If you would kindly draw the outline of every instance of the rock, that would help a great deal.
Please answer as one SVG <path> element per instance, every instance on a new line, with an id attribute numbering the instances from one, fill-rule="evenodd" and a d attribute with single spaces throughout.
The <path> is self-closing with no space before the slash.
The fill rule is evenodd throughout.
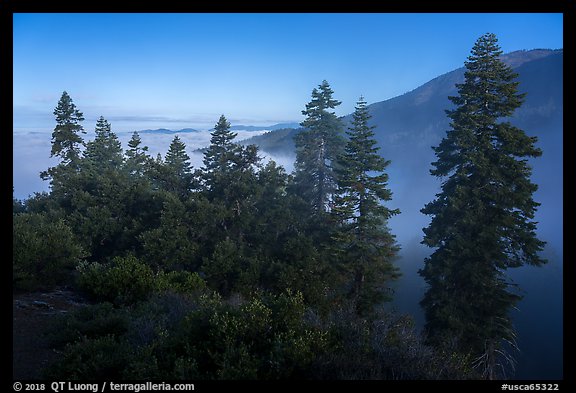
<path id="1" fill-rule="evenodd" d="M 49 303 L 42 301 L 41 301 L 36 300 L 32 301 L 32 306 L 33 306 L 40 309 L 53 309 L 53 305 L 52 307 Z"/>

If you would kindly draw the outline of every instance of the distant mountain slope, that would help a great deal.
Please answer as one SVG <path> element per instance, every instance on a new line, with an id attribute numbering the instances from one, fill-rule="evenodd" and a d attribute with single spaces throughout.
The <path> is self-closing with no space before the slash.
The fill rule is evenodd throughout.
<path id="1" fill-rule="evenodd" d="M 430 161 L 434 157 L 431 147 L 439 143 L 449 126 L 449 121 L 444 110 L 454 107 L 447 97 L 457 95 L 456 84 L 464 81 L 464 67 L 442 75 L 403 95 L 384 101 L 374 103 L 368 106 L 372 116 L 371 123 L 376 126 L 375 133 L 383 154 L 387 159 L 396 160 L 412 165 Z M 503 55 L 502 59 L 519 73 L 520 91 L 527 93 L 525 102 L 512 118 L 513 123 L 526 130 L 528 134 L 541 136 L 541 143 L 546 144 L 549 138 L 556 139 L 561 133 L 563 108 L 562 85 L 562 72 L 563 50 L 536 49 L 529 51 L 518 51 Z M 297 132 L 294 126 L 292 130 L 282 129 L 251 138 L 245 142 L 257 144 L 268 153 L 293 153 L 294 145 L 291 139 Z M 346 125 L 351 119 L 351 114 L 342 118 Z"/>
<path id="2" fill-rule="evenodd" d="M 236 131 L 241 130 L 248 131 L 279 130 L 289 128 L 298 128 L 300 124 L 296 123 L 280 123 L 269 126 L 262 126 L 240 125 L 235 125 L 230 127 L 231 131 Z"/>
<path id="3" fill-rule="evenodd" d="M 138 133 L 143 134 L 166 134 L 187 133 L 196 132 L 199 131 L 191 128 L 186 128 L 178 130 L 173 130 L 161 128 L 159 129 L 149 129 L 138 131 Z"/>
<path id="4" fill-rule="evenodd" d="M 279 123 L 268 126 L 237 125 L 232 126 L 229 128 L 233 131 L 260 131 L 271 130 L 269 131 L 281 130 L 289 128 L 298 128 L 300 124 L 296 123 Z M 194 129 L 190 128 L 186 128 L 178 130 L 174 130 L 162 128 L 157 129 L 149 129 L 137 131 L 141 134 L 167 134 L 188 133 L 199 132 L 199 130 Z"/>
<path id="5" fill-rule="evenodd" d="M 426 203 L 432 200 L 440 181 L 429 175 L 430 163 L 436 160 L 431 146 L 437 146 L 449 128 L 449 121 L 444 110 L 454 107 L 447 97 L 457 95 L 456 84 L 464 81 L 464 67 L 442 75 L 403 95 L 367 106 L 372 116 L 371 124 L 375 125 L 375 136 L 381 149 L 380 153 L 392 162 L 388 168 L 391 188 L 394 194 L 392 205 L 401 209 L 403 219 L 413 218 L 424 224 L 426 219 L 419 211 Z M 502 56 L 503 60 L 514 67 L 519 76 L 519 91 L 526 93 L 525 102 L 510 120 L 530 135 L 539 137 L 537 144 L 544 152 L 542 157 L 532 160 L 534 168 L 533 180 L 541 187 L 535 196 L 537 201 L 549 200 L 554 202 L 543 204 L 539 210 L 541 229 L 553 231 L 553 227 L 562 223 L 561 210 L 557 207 L 562 205 L 562 186 L 563 68 L 563 50 L 550 50 L 539 49 L 528 51 L 517 51 Z M 273 155 L 294 156 L 293 136 L 297 133 L 298 129 L 284 129 L 257 136 L 243 142 L 257 144 L 263 151 Z M 343 117 L 345 124 L 351 120 L 351 114 Z M 413 228 L 406 228 L 406 233 L 414 233 Z"/>
<path id="6" fill-rule="evenodd" d="M 449 121 L 444 110 L 454 107 L 447 97 L 457 95 L 456 83 L 463 83 L 465 69 L 462 67 L 432 80 L 412 91 L 398 97 L 369 105 L 372 124 L 376 125 L 375 134 L 384 154 L 388 159 L 404 161 L 408 159 L 417 161 L 428 160 L 434 155 L 430 147 L 438 144 L 449 127 Z M 527 93 L 525 102 L 521 108 L 515 112 L 511 122 L 526 130 L 527 134 L 541 136 L 542 142 L 552 134 L 561 133 L 561 127 L 563 103 L 562 92 L 562 68 L 563 50 L 535 50 L 513 52 L 502 57 L 505 62 L 513 66 L 519 74 L 519 91 Z M 427 149 L 428 154 L 414 154 L 415 149 Z M 351 120 L 351 114 L 343 118 L 346 123 Z"/>
<path id="7" fill-rule="evenodd" d="M 244 145 L 255 144 L 259 146 L 261 150 L 271 154 L 294 154 L 294 143 L 293 138 L 299 130 L 295 128 L 286 128 L 268 132 L 267 133 L 249 138 L 239 142 Z"/>

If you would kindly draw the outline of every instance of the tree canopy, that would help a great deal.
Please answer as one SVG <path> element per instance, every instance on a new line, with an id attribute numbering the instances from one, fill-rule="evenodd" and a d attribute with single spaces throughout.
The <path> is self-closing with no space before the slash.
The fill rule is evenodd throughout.
<path id="1" fill-rule="evenodd" d="M 515 347 L 515 334 L 510 317 L 510 311 L 521 297 L 506 276 L 506 270 L 524 265 L 541 265 L 546 262 L 539 256 L 545 243 L 536 238 L 534 216 L 538 203 L 531 197 L 538 187 L 530 181 L 531 169 L 526 158 L 541 156 L 542 151 L 534 145 L 538 141 L 506 120 L 522 104 L 523 94 L 518 93 L 517 74 L 498 57 L 502 54 L 495 34 L 485 34 L 477 40 L 466 63 L 465 82 L 457 85 L 459 96 L 450 97 L 456 109 L 446 111 L 452 122 L 446 136 L 434 150 L 438 159 L 433 164 L 432 175 L 444 178 L 441 190 L 436 199 L 425 206 L 421 211 L 432 217 L 430 225 L 424 229 L 424 245 L 436 248 L 420 272 L 429 286 L 422 303 L 426 313 L 429 342 L 447 346 L 472 355 L 482 367 L 487 378 L 495 378 L 499 369 L 511 359 L 501 359 L 503 341 Z"/>
<path id="2" fill-rule="evenodd" d="M 296 151 L 294 182 L 297 193 L 310 205 L 313 214 L 321 214 L 330 211 L 331 198 L 337 187 L 337 182 L 334 167 L 336 160 L 344 145 L 343 132 L 343 125 L 333 110 L 342 103 L 332 98 L 333 90 L 325 79 L 318 87 L 313 89 L 311 101 L 306 104 L 306 109 L 301 112 L 307 117 L 301 124 L 303 130 L 294 138 Z"/>
<path id="3" fill-rule="evenodd" d="M 176 134 L 165 153 L 152 158 L 138 133 L 134 131 L 125 151 L 110 123 L 102 116 L 96 122 L 94 139 L 84 142 L 83 116 L 65 91 L 56 106 L 51 155 L 60 161 L 40 175 L 50 182 L 50 191 L 21 202 L 13 198 L 13 285 L 18 289 L 35 290 L 64 285 L 90 300 L 91 304 L 59 318 L 48 335 L 60 358 L 44 371 L 49 379 L 287 379 L 406 379 L 495 377 L 504 342 L 515 343 L 509 312 L 519 298 L 506 277 L 507 268 L 546 263 L 539 255 L 544 245 L 536 236 L 534 190 L 527 159 L 541 155 L 535 140 L 506 120 L 522 103 L 514 73 L 500 61 L 496 36 L 487 33 L 478 40 L 466 64 L 465 82 L 457 86 L 459 95 L 451 98 L 456 108 L 447 111 L 452 127 L 435 151 L 432 175 L 443 178 L 441 193 L 421 210 L 432 217 L 422 242 L 435 249 L 420 272 L 429 286 L 422 303 L 427 315 L 427 341 L 415 330 L 412 318 L 394 314 L 386 304 L 393 298 L 391 283 L 400 276 L 396 261 L 399 247 L 388 223 L 400 211 L 394 207 L 388 172 L 390 163 L 377 145 L 369 105 L 360 96 L 346 134 L 335 110 L 340 104 L 327 80 L 314 88 L 302 114 L 306 117 L 295 137 L 296 159 L 293 173 L 261 155 L 257 145 L 241 145 L 224 114 L 216 122 L 200 168 L 193 168 L 185 143 Z"/>

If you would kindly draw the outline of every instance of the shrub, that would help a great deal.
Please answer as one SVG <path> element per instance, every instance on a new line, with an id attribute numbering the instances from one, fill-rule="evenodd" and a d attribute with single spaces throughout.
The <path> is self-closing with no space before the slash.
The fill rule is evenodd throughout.
<path id="1" fill-rule="evenodd" d="M 358 317 L 353 307 L 338 309 L 323 320 L 306 307 L 301 293 L 287 291 L 281 294 L 258 293 L 243 301 L 223 301 L 218 294 L 198 293 L 192 295 L 172 292 L 158 293 L 128 308 L 114 309 L 111 304 L 89 307 L 76 313 L 60 328 L 75 339 L 68 344 L 60 361 L 49 369 L 48 375 L 53 379 L 87 378 L 148 379 L 160 380 L 183 379 L 258 379 L 265 380 L 288 379 L 462 379 L 478 377 L 470 367 L 470 359 L 450 353 L 441 353 L 424 344 L 410 318 L 381 312 L 372 320 Z"/>
<path id="2" fill-rule="evenodd" d="M 48 367 L 44 372 L 45 378 L 56 380 L 62 379 L 73 380 L 116 380 L 122 377 L 123 371 L 130 358 L 130 348 L 126 342 L 117 340 L 113 335 L 108 335 L 91 339 L 84 338 L 77 342 L 66 346 L 62 359 Z"/>
<path id="3" fill-rule="evenodd" d="M 314 376 L 321 379 L 384 380 L 471 379 L 478 377 L 471 368 L 469 359 L 453 353 L 442 353 L 429 346 L 425 345 L 422 337 L 417 331 L 411 318 L 381 311 L 377 313 L 375 319 L 369 320 L 356 316 L 353 306 L 337 310 L 331 314 L 326 323 L 330 332 L 330 350 L 324 353 L 314 361 L 311 371 Z"/>
<path id="4" fill-rule="evenodd" d="M 46 371 L 49 377 L 57 379 L 86 378 L 175 379 L 275 379 L 305 376 L 308 368 L 318 353 L 323 351 L 326 344 L 326 333 L 304 322 L 302 295 L 289 293 L 278 295 L 259 294 L 244 302 L 233 304 L 222 301 L 218 295 L 203 294 L 197 297 L 173 293 L 164 293 L 155 295 L 121 313 L 110 305 L 90 308 L 70 318 L 65 328 L 70 335 L 76 338 L 75 342 L 68 344 L 61 360 Z M 118 326 L 112 323 L 114 316 L 122 316 L 122 324 Z M 83 319 L 91 314 L 95 317 L 93 324 Z"/>
<path id="5" fill-rule="evenodd" d="M 13 286 L 17 288 L 32 290 L 51 287 L 55 285 L 66 283 L 70 278 L 70 274 L 84 255 L 82 248 L 78 245 L 70 228 L 62 219 L 50 220 L 46 215 L 39 213 L 21 213 L 13 216 Z"/>
<path id="6" fill-rule="evenodd" d="M 205 290 L 206 285 L 205 281 L 196 272 L 182 271 L 176 271 L 164 272 L 162 271 L 158 273 L 155 282 L 155 286 L 158 291 L 172 291 L 178 293 L 194 293 L 200 291 Z"/>
<path id="7" fill-rule="evenodd" d="M 168 367 L 175 377 L 206 379 L 274 379 L 304 376 L 317 353 L 324 351 L 326 343 L 326 334 L 318 329 L 307 324 L 303 317 L 304 312 L 303 299 L 300 293 L 293 294 L 288 292 L 280 295 L 260 294 L 253 296 L 251 300 L 237 304 L 217 302 L 210 298 L 201 301 L 198 310 L 188 315 L 179 328 L 166 342 L 165 352 L 173 354 L 172 364 Z"/>
<path id="8" fill-rule="evenodd" d="M 66 344 L 74 342 L 83 338 L 91 339 L 109 335 L 120 336 L 126 332 L 128 328 L 128 322 L 127 313 L 123 310 L 115 309 L 111 303 L 100 303 L 100 304 L 84 306 L 68 314 L 60 315 L 51 322 L 48 328 L 47 337 L 52 346 L 59 348 Z"/>
<path id="9" fill-rule="evenodd" d="M 131 304 L 146 299 L 154 289 L 154 275 L 151 269 L 132 255 L 125 257 L 115 257 L 110 265 L 105 265 L 98 263 L 86 263 L 79 265 L 80 276 L 78 283 L 81 289 L 94 298 L 101 301 L 110 301 L 117 305 L 122 304 Z"/>

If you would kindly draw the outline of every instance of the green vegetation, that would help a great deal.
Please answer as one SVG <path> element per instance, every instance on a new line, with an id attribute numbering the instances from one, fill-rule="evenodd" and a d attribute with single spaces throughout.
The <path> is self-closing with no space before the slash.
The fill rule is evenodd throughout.
<path id="1" fill-rule="evenodd" d="M 311 100 L 301 114 L 308 116 L 301 124 L 304 129 L 295 136 L 296 155 L 294 181 L 294 187 L 311 209 L 313 215 L 321 215 L 330 210 L 331 197 L 337 188 L 337 180 L 334 168 L 336 161 L 344 146 L 344 142 L 342 133 L 343 127 L 339 119 L 332 110 L 342 103 L 332 98 L 333 91 L 325 79 L 318 88 L 313 88 Z"/>
<path id="2" fill-rule="evenodd" d="M 429 341 L 435 345 L 471 354 L 486 378 L 493 379 L 513 360 L 502 348 L 505 342 L 516 348 L 515 335 L 509 313 L 521 296 L 509 290 L 513 285 L 506 277 L 505 270 L 526 264 L 538 266 L 546 262 L 537 255 L 543 249 L 544 243 L 535 237 L 536 223 L 532 221 L 538 204 L 531 197 L 538 187 L 530 182 L 531 171 L 526 158 L 540 156 L 543 152 L 534 146 L 536 140 L 502 119 L 508 118 L 522 103 L 523 95 L 517 92 L 516 74 L 499 59 L 501 52 L 494 34 L 486 34 L 477 41 L 466 64 L 465 83 L 457 85 L 459 96 L 451 98 L 457 108 L 447 112 L 452 121 L 450 130 L 435 151 L 438 158 L 430 174 L 449 178 L 442 183 L 442 191 L 433 202 L 426 205 L 422 212 L 432 216 L 431 224 L 424 229 L 425 237 L 423 243 L 436 249 L 426 261 L 421 273 L 430 286 L 422 302 L 426 312 Z"/>
<path id="3" fill-rule="evenodd" d="M 374 305 L 384 300 L 387 296 L 382 289 L 388 281 L 399 276 L 398 270 L 392 262 L 398 248 L 395 244 L 394 237 L 386 226 L 387 220 L 395 214 L 399 214 L 399 210 L 391 210 L 380 202 L 391 200 L 391 192 L 387 187 L 388 176 L 384 171 L 390 162 L 378 155 L 378 150 L 372 129 L 368 124 L 370 117 L 365 102 L 361 96 L 353 116 L 352 127 L 348 133 L 349 139 L 344 151 L 338 158 L 337 176 L 338 190 L 334 200 L 333 215 L 338 225 L 333 237 L 342 268 L 348 275 L 348 292 L 354 303 L 359 314 L 369 313 Z"/>
<path id="4" fill-rule="evenodd" d="M 424 345 L 414 330 L 410 319 L 387 315 L 376 321 L 359 320 L 354 310 L 338 309 L 322 320 L 309 309 L 300 293 L 288 291 L 279 294 L 257 293 L 248 298 L 236 297 L 224 300 L 218 295 L 208 293 L 191 295 L 166 292 L 157 294 L 129 308 L 115 308 L 109 303 L 87 306 L 55 321 L 50 338 L 56 349 L 63 351 L 63 359 L 44 371 L 48 379 L 61 378 L 87 380 L 107 378 L 124 379 L 169 380 L 179 379 L 198 380 L 274 380 L 290 378 L 305 379 L 436 379 L 477 377 L 465 359 L 456 354 L 445 356 Z"/>
<path id="5" fill-rule="evenodd" d="M 489 360 L 501 349 L 499 340 L 513 338 L 507 313 L 518 297 L 506 291 L 503 269 L 524 263 L 543 264 L 536 254 L 543 246 L 534 236 L 533 212 L 537 206 L 530 197 L 535 188 L 528 180 L 529 167 L 514 157 L 539 156 L 532 140 L 507 123 L 496 123 L 520 105 L 512 73 L 498 62 L 493 36 L 484 36 L 475 47 L 455 110 L 449 113 L 454 129 L 436 150 L 439 158 L 433 175 L 451 177 L 443 184 L 443 193 L 422 211 L 433 216 L 424 243 L 437 248 L 422 271 L 430 287 L 423 303 L 427 310 L 429 336 L 427 342 L 415 331 L 411 318 L 384 311 L 390 297 L 389 283 L 400 275 L 394 261 L 399 248 L 387 222 L 400 211 L 387 206 L 392 200 L 386 169 L 390 162 L 379 156 L 366 102 L 360 97 L 346 138 L 333 109 L 340 104 L 326 80 L 315 90 L 303 113 L 307 117 L 294 141 L 297 154 L 294 174 L 289 174 L 274 162 L 263 164 L 256 145 L 239 145 L 224 114 L 218 119 L 201 168 L 192 168 L 185 144 L 175 136 L 165 157 L 151 158 L 135 132 L 125 153 L 106 118 L 97 119 L 95 140 L 83 142 L 83 117 L 65 91 L 55 111 L 57 125 L 52 136 L 52 154 L 61 162 L 41 174 L 51 185 L 51 193 L 38 194 L 25 201 L 13 200 L 13 286 L 31 290 L 66 284 L 95 302 L 55 321 L 48 338 L 63 356 L 44 371 L 49 379 L 419 379 L 480 378 L 474 357 L 487 346 Z"/>
<path id="6" fill-rule="evenodd" d="M 70 273 L 85 255 L 82 248 L 75 239 L 71 229 L 63 219 L 50 219 L 47 214 L 39 213 L 20 213 L 13 216 L 13 286 L 17 288 L 28 289 L 44 288 L 63 283 L 70 279 Z"/>

